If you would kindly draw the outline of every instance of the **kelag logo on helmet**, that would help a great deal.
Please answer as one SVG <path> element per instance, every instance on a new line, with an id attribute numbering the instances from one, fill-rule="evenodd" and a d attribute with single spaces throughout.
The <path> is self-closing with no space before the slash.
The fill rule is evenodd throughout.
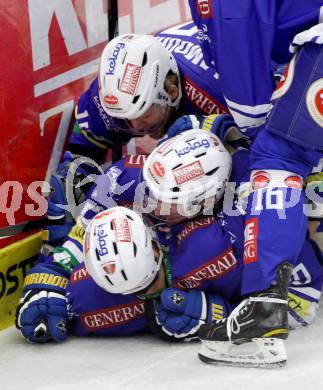
<path id="1" fill-rule="evenodd" d="M 108 252 L 106 240 L 107 236 L 106 225 L 105 223 L 103 224 L 98 226 L 98 227 L 96 232 L 98 236 L 99 250 L 99 252 L 98 250 L 100 256 L 104 256 L 104 255 L 108 254 Z"/>
<path id="2" fill-rule="evenodd" d="M 179 157 L 189 153 L 194 150 L 202 147 L 207 148 L 211 147 L 210 146 L 210 143 L 206 138 L 199 141 L 198 140 L 192 143 L 190 141 L 186 141 L 186 142 L 188 146 L 184 147 L 184 148 L 179 150 L 175 149 L 175 151 Z"/>
<path id="3" fill-rule="evenodd" d="M 106 75 L 114 75 L 114 73 L 116 66 L 116 61 L 120 53 L 121 49 L 125 48 L 125 44 L 121 42 L 119 42 L 116 46 L 113 52 L 111 57 L 109 57 L 108 62 L 108 69 L 106 73 Z"/>

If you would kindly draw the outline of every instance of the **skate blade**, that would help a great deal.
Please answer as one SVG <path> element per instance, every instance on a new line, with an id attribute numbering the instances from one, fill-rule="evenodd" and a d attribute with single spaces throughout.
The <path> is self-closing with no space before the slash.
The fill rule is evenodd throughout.
<path id="1" fill-rule="evenodd" d="M 287 356 L 284 341 L 276 338 L 256 338 L 251 340 L 241 340 L 233 342 L 207 341 L 203 341 L 198 355 L 201 361 L 209 364 L 235 366 L 240 367 L 246 367 L 269 368 L 282 367 L 286 364 Z"/>

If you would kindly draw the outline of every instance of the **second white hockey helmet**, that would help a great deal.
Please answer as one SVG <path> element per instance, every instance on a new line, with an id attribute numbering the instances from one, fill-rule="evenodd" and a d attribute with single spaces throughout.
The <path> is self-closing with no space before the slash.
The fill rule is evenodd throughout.
<path id="1" fill-rule="evenodd" d="M 184 205 L 197 204 L 210 197 L 214 196 L 219 200 L 222 196 L 231 172 L 232 161 L 229 153 L 225 148 L 219 138 L 211 133 L 201 130 L 196 130 L 192 129 L 182 133 L 168 140 L 155 149 L 154 149 L 145 162 L 143 170 L 143 175 L 150 194 L 159 201 L 172 204 L 173 203 Z"/>

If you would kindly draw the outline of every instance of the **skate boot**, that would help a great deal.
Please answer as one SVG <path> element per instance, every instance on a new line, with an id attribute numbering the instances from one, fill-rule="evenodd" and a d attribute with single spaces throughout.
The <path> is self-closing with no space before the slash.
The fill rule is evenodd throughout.
<path id="1" fill-rule="evenodd" d="M 282 366 L 286 363 L 287 357 L 284 342 L 288 335 L 287 296 L 292 267 L 290 263 L 286 262 L 280 265 L 277 275 L 277 281 L 267 289 L 253 294 L 238 305 L 227 318 L 202 326 L 199 331 L 199 337 L 203 343 L 198 356 L 203 362 L 216 364 L 253 367 L 263 367 Z"/>

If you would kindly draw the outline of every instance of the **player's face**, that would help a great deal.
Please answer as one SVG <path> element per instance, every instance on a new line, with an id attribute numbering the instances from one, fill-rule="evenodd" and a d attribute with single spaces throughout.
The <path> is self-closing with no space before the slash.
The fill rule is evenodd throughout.
<path id="1" fill-rule="evenodd" d="M 159 270 L 157 275 L 153 282 L 144 290 L 136 293 L 137 296 L 143 299 L 150 299 L 159 296 L 164 289 L 166 288 L 166 284 L 165 279 L 166 278 L 163 263 L 162 263 Z M 154 255 L 156 263 L 158 263 L 160 257 L 160 253 L 161 249 L 153 242 L 153 247 Z"/>
<path id="2" fill-rule="evenodd" d="M 160 137 L 164 133 L 166 125 L 169 120 L 172 113 L 171 107 L 167 106 L 162 106 L 158 104 L 154 103 L 144 114 L 137 118 L 131 120 L 132 129 L 132 133 L 141 135 L 148 134 L 154 137 Z"/>
<path id="3" fill-rule="evenodd" d="M 156 206 L 151 213 L 153 217 L 163 221 L 169 226 L 173 226 L 182 222 L 186 220 L 194 218 L 202 214 L 205 216 L 208 215 L 213 215 L 214 210 L 217 206 L 218 200 L 214 197 L 210 197 L 198 204 L 182 205 L 174 203 L 172 204 L 158 201 Z"/>
<path id="4" fill-rule="evenodd" d="M 159 201 L 156 206 L 152 214 L 156 218 L 161 220 L 167 224 L 167 225 L 172 226 L 180 223 L 186 220 L 186 219 L 194 217 L 195 214 L 193 214 L 187 210 L 181 205 L 174 203 L 172 204 Z"/>

